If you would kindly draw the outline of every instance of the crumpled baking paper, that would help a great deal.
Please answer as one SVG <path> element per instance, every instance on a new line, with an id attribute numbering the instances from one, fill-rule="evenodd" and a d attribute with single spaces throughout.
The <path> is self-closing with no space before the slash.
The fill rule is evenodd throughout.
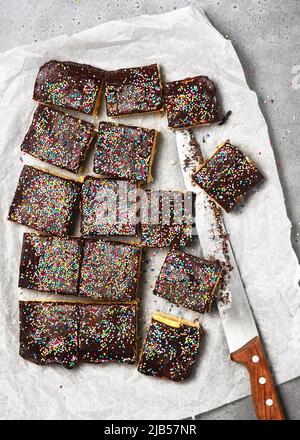
<path id="1" fill-rule="evenodd" d="M 200 318 L 207 332 L 202 344 L 200 357 L 193 376 L 185 382 L 178 384 L 142 375 L 131 365 L 82 365 L 71 371 L 59 366 L 41 367 L 22 359 L 19 354 L 18 298 L 51 298 L 51 295 L 19 290 L 17 285 L 22 236 L 26 228 L 5 220 L 24 160 L 55 172 L 55 168 L 20 154 L 20 145 L 31 120 L 35 105 L 32 99 L 34 80 L 40 66 L 49 59 L 68 60 L 90 64 L 100 68 L 111 69 L 142 65 L 156 62 L 161 65 L 164 79 L 173 80 L 201 74 L 208 76 L 216 82 L 224 110 L 232 110 L 232 116 L 225 126 L 210 126 L 195 130 L 196 137 L 200 141 L 203 153 L 207 157 L 219 143 L 229 138 L 258 165 L 265 177 L 265 182 L 249 198 L 244 207 L 224 216 L 226 225 L 246 289 L 277 383 L 292 379 L 300 374 L 300 294 L 298 284 L 300 269 L 290 243 L 290 223 L 287 217 L 281 188 L 265 121 L 259 109 L 256 95 L 247 86 L 242 67 L 230 41 L 222 37 L 200 10 L 190 7 L 160 15 L 139 17 L 124 21 L 109 22 L 71 36 L 66 35 L 11 50 L 0 55 L 0 84 L 1 218 L 0 257 L 1 267 L 0 380 L 1 386 L 0 417 L 12 419 L 166 419 L 193 416 L 250 394 L 248 375 L 243 367 L 230 361 L 227 345 L 216 306 L 209 315 Z M 152 114 L 120 118 L 122 122 L 158 129 L 160 133 L 154 172 L 156 176 L 152 187 L 166 189 L 185 189 L 176 150 L 175 134 L 167 129 L 166 117 Z M 152 309 L 167 310 L 191 319 L 200 316 L 195 313 L 174 306 L 152 295 L 152 288 L 167 250 L 148 250 L 142 269 L 143 322 L 148 323 Z M 83 173 L 91 173 L 92 151 Z M 202 254 L 197 243 L 190 252 Z M 100 119 L 106 119 L 103 104 Z"/>

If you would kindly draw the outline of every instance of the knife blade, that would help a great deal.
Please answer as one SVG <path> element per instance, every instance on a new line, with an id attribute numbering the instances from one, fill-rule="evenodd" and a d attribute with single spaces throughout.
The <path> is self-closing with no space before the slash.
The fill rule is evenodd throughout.
<path id="1" fill-rule="evenodd" d="M 249 371 L 253 401 L 257 417 L 261 419 L 272 419 L 283 420 L 284 416 L 279 401 L 257 328 L 231 244 L 227 233 L 220 209 L 211 200 L 202 189 L 193 182 L 192 176 L 195 172 L 204 162 L 200 146 L 197 142 L 191 130 L 176 131 L 176 144 L 186 189 L 196 194 L 195 209 L 195 223 L 202 250 L 205 258 L 214 257 L 221 261 L 225 268 L 223 288 L 221 294 L 221 299 L 217 303 L 232 360 L 242 363 Z"/>

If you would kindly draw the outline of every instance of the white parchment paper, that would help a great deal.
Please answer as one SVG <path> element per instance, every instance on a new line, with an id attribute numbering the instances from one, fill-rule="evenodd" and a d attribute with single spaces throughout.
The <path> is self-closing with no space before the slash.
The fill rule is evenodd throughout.
<path id="1" fill-rule="evenodd" d="M 14 49 L 0 55 L 0 78 L 1 224 L 0 261 L 1 265 L 0 344 L 0 417 L 27 419 L 35 418 L 80 419 L 156 419 L 181 418 L 198 414 L 250 394 L 250 389 L 246 371 L 229 360 L 228 349 L 216 308 L 208 315 L 200 318 L 207 332 L 194 376 L 184 383 L 177 384 L 145 376 L 137 372 L 134 367 L 125 365 L 83 365 L 71 371 L 58 367 L 41 367 L 24 360 L 18 354 L 18 298 L 51 297 L 32 292 L 20 292 L 17 286 L 22 235 L 26 228 L 5 220 L 24 161 L 41 165 L 38 161 L 21 156 L 19 148 L 31 120 L 35 105 L 31 98 L 36 74 L 40 65 L 50 59 L 69 60 L 90 64 L 105 69 L 113 69 L 157 62 L 161 65 L 164 79 L 171 80 L 202 74 L 211 77 L 217 84 L 224 108 L 233 112 L 230 122 L 221 127 L 208 127 L 196 130 L 196 135 L 207 157 L 221 141 L 229 138 L 257 163 L 267 181 L 250 197 L 245 206 L 226 216 L 225 220 L 244 283 L 278 384 L 300 375 L 300 294 L 298 284 L 300 270 L 290 243 L 290 223 L 287 217 L 281 188 L 265 122 L 258 107 L 256 95 L 247 86 L 242 68 L 230 41 L 223 38 L 200 11 L 190 7 L 161 15 L 137 17 L 127 21 L 110 22 L 71 36 L 64 35 L 50 40 Z M 160 130 L 158 150 L 154 170 L 155 176 L 154 187 L 165 189 L 184 189 L 177 153 L 174 133 L 167 129 L 166 118 L 151 114 L 124 118 L 120 121 Z M 152 297 L 152 287 L 167 250 L 149 250 L 145 258 L 141 291 L 144 305 L 143 321 L 147 322 L 154 307 L 191 317 L 199 316 Z M 91 164 L 89 159 L 84 172 L 91 173 Z M 190 252 L 201 253 L 196 245 Z M 106 119 L 103 107 L 100 118 Z M 47 170 L 56 168 L 42 164 Z"/>

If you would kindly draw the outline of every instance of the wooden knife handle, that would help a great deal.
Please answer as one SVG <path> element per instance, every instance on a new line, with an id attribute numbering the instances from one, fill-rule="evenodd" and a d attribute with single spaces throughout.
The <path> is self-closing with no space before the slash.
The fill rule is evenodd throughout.
<path id="1" fill-rule="evenodd" d="M 231 359 L 236 362 L 243 364 L 248 370 L 250 378 L 252 395 L 255 410 L 257 418 L 261 420 L 283 420 L 285 419 L 278 397 L 276 390 L 264 351 L 261 341 L 259 337 L 255 337 L 251 341 L 235 352 L 231 353 Z"/>

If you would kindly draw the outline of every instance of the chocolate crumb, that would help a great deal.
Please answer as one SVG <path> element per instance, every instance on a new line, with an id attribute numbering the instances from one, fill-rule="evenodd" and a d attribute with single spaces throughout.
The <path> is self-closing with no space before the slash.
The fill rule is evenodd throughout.
<path id="1" fill-rule="evenodd" d="M 231 110 L 227 112 L 223 118 L 218 124 L 220 126 L 226 123 L 230 116 L 231 116 L 232 112 Z"/>
<path id="2" fill-rule="evenodd" d="M 221 243 L 221 249 L 224 256 L 224 261 L 220 262 L 222 266 L 223 274 L 222 278 L 220 282 L 219 291 L 219 300 L 225 304 L 229 304 L 230 300 L 229 295 L 229 288 L 230 274 L 233 268 L 230 262 L 229 249 L 229 238 L 224 228 L 222 217 L 221 209 L 216 205 L 214 201 L 210 200 L 209 202 L 211 207 L 214 212 L 215 217 L 216 221 L 216 227 L 212 228 L 211 232 L 213 236 L 213 239 L 218 239 Z"/>

